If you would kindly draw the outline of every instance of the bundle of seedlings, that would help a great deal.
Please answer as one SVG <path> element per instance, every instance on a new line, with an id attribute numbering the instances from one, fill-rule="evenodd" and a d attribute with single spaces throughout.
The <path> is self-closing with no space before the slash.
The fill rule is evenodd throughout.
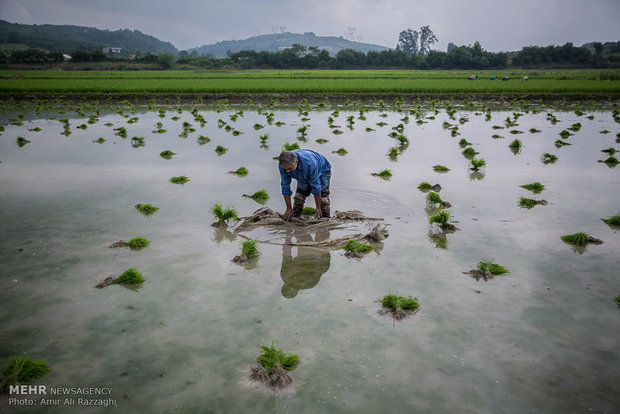
<path id="1" fill-rule="evenodd" d="M 560 140 L 556 140 L 554 143 L 554 146 L 555 144 L 556 148 L 560 148 L 564 146 L 571 145 L 573 144 Z"/>
<path id="2" fill-rule="evenodd" d="M 100 137 L 97 139 L 92 141 L 93 143 L 97 143 L 102 144 L 107 140 L 102 137 Z"/>
<path id="3" fill-rule="evenodd" d="M 485 160 L 481 158 L 479 159 L 474 158 L 470 160 L 470 164 L 473 166 L 470 169 L 470 170 L 475 171 L 479 171 L 482 167 L 486 166 L 486 162 Z"/>
<path id="4" fill-rule="evenodd" d="M 598 160 L 598 162 L 601 162 L 606 164 L 610 166 L 614 166 L 620 163 L 620 160 L 614 156 L 612 155 L 613 156 L 609 156 L 607 159 L 603 160 Z"/>
<path id="5" fill-rule="evenodd" d="M 619 295 L 615 297 L 614 300 L 614 301 L 618 307 L 619 309 L 620 307 L 620 295 Z"/>
<path id="6" fill-rule="evenodd" d="M 242 167 L 244 166 L 240 167 L 237 170 L 233 171 L 228 171 L 228 173 L 237 175 L 242 176 L 246 176 L 249 172 L 246 167 Z"/>
<path id="7" fill-rule="evenodd" d="M 558 157 L 552 154 L 548 153 L 544 153 L 541 159 L 544 164 L 546 164 L 555 163 L 558 159 Z"/>
<path id="8" fill-rule="evenodd" d="M 140 250 L 146 247 L 150 244 L 150 241 L 143 237 L 138 236 L 128 241 L 119 240 L 107 246 L 111 248 L 116 248 L 127 247 L 133 250 Z"/>
<path id="9" fill-rule="evenodd" d="M 500 275 L 510 273 L 510 271 L 505 267 L 495 263 L 491 260 L 483 260 L 476 265 L 476 269 L 472 270 L 462 273 L 470 276 L 478 281 L 482 278 L 485 282 L 491 279 L 496 275 Z"/>
<path id="10" fill-rule="evenodd" d="M 469 146 L 462 151 L 462 155 L 468 158 L 474 157 L 475 155 L 479 154 L 473 147 Z"/>
<path id="11" fill-rule="evenodd" d="M 417 189 L 418 189 L 423 192 L 433 191 L 438 193 L 440 192 L 442 188 L 440 184 L 431 185 L 431 184 L 427 182 L 423 182 L 418 185 Z"/>
<path id="12" fill-rule="evenodd" d="M 4 392 L 8 392 L 10 386 L 30 384 L 34 380 L 39 378 L 51 371 L 46 362 L 38 359 L 30 359 L 27 354 L 23 356 L 9 356 L 8 365 L 1 370 L 0 371 L 2 377 L 0 380 L 0 390 Z"/>
<path id="13" fill-rule="evenodd" d="M 200 135 L 197 139 L 197 141 L 199 145 L 203 145 L 210 142 L 212 140 L 208 137 Z"/>
<path id="14" fill-rule="evenodd" d="M 521 151 L 522 147 L 522 142 L 518 139 L 516 139 L 510 143 L 509 146 L 510 150 L 516 155 L 517 154 Z"/>
<path id="15" fill-rule="evenodd" d="M 159 154 L 160 156 L 161 157 L 168 160 L 172 159 L 172 156 L 177 154 L 175 153 L 170 150 L 164 150 Z"/>
<path id="16" fill-rule="evenodd" d="M 440 209 L 437 213 L 430 216 L 429 219 L 429 224 L 437 224 L 443 231 L 452 232 L 457 230 L 456 226 L 450 222 L 450 218 L 451 220 L 451 215 L 449 211 L 442 209 Z"/>
<path id="17" fill-rule="evenodd" d="M 546 188 L 542 184 L 538 182 L 522 185 L 520 187 L 533 192 L 534 194 L 538 194 L 544 190 Z"/>
<path id="18" fill-rule="evenodd" d="M 23 137 L 20 136 L 16 138 L 16 142 L 19 147 L 22 147 L 26 145 L 26 144 L 31 142 L 31 141 L 26 139 Z"/>
<path id="19" fill-rule="evenodd" d="M 451 170 L 447 167 L 442 165 L 436 165 L 432 167 L 435 172 L 442 173 L 448 172 Z"/>
<path id="20" fill-rule="evenodd" d="M 227 148 L 220 145 L 217 145 L 215 149 L 213 150 L 219 155 L 223 155 L 227 150 Z"/>
<path id="21" fill-rule="evenodd" d="M 185 183 L 190 181 L 190 179 L 188 177 L 184 176 L 174 176 L 176 177 L 171 177 L 169 181 L 174 184 L 185 184 Z"/>
<path id="22" fill-rule="evenodd" d="M 268 193 L 267 193 L 265 189 L 262 189 L 250 195 L 246 194 L 242 194 L 243 197 L 247 197 L 252 199 L 260 203 L 263 203 L 270 198 Z"/>
<path id="23" fill-rule="evenodd" d="M 212 226 L 217 227 L 227 227 L 227 222 L 231 220 L 235 221 L 240 220 L 238 216 L 237 211 L 229 207 L 223 208 L 221 204 L 216 203 L 211 209 L 211 213 L 219 221 L 212 223 Z"/>
<path id="24" fill-rule="evenodd" d="M 440 196 L 436 193 L 432 191 L 431 191 L 427 194 L 426 199 L 426 203 L 429 208 L 440 207 L 450 208 L 451 204 L 447 201 L 443 201 Z"/>
<path id="25" fill-rule="evenodd" d="M 296 142 L 292 143 L 292 144 L 287 141 L 283 146 L 282 148 L 282 152 L 287 151 L 292 151 L 298 149 L 300 149 L 299 143 Z"/>
<path id="26" fill-rule="evenodd" d="M 136 204 L 134 207 L 140 211 L 140 212 L 146 216 L 149 216 L 155 213 L 159 208 L 147 203 L 145 204 Z"/>
<path id="27" fill-rule="evenodd" d="M 295 354 L 288 354 L 275 347 L 273 341 L 271 346 L 261 346 L 262 352 L 257 358 L 258 366 L 251 368 L 249 378 L 254 381 L 266 386 L 271 390 L 277 393 L 290 388 L 294 386 L 294 378 L 288 373 L 299 366 L 299 357 Z"/>
<path id="28" fill-rule="evenodd" d="M 578 233 L 567 235 L 561 236 L 561 240 L 568 244 L 579 247 L 583 247 L 589 244 L 594 244 L 598 245 L 603 243 L 603 241 L 599 239 L 593 237 L 583 232 L 578 232 Z"/>
<path id="29" fill-rule="evenodd" d="M 112 276 L 108 276 L 101 282 L 94 287 L 101 289 L 112 284 L 138 285 L 139 285 L 145 281 L 144 276 L 133 267 L 128 269 L 116 278 Z"/>
<path id="30" fill-rule="evenodd" d="M 313 216 L 316 214 L 316 210 L 314 207 L 308 206 L 304 206 L 301 215 L 304 216 Z"/>
<path id="31" fill-rule="evenodd" d="M 363 243 L 357 240 L 351 239 L 345 243 L 343 247 L 345 251 L 345 257 L 350 258 L 361 258 L 367 253 L 376 249 L 369 244 Z"/>
<path id="32" fill-rule="evenodd" d="M 382 308 L 377 312 L 382 315 L 390 314 L 394 320 L 401 321 L 401 320 L 413 315 L 419 311 L 420 307 L 417 298 L 400 296 L 390 293 L 386 295 L 381 299 L 374 302 L 381 302 Z"/>
<path id="33" fill-rule="evenodd" d="M 459 146 L 462 148 L 464 148 L 468 146 L 473 145 L 464 138 L 462 138 L 459 142 Z"/>
<path id="34" fill-rule="evenodd" d="M 538 200 L 524 197 L 520 197 L 520 199 L 518 205 L 522 208 L 530 209 L 536 206 L 537 205 L 546 205 L 549 203 L 545 200 Z"/>
<path id="35" fill-rule="evenodd" d="M 259 257 L 260 253 L 257 247 L 258 240 L 245 240 L 241 246 L 241 255 L 236 256 L 231 260 L 235 263 L 245 265 L 255 261 Z"/>
<path id="36" fill-rule="evenodd" d="M 334 151 L 331 152 L 337 154 L 343 156 L 347 154 L 349 152 L 344 148 L 339 148 L 338 150 Z"/>
<path id="37" fill-rule="evenodd" d="M 146 145 L 145 144 L 144 137 L 133 136 L 131 141 L 131 145 L 135 148 Z"/>
<path id="38" fill-rule="evenodd" d="M 392 175 L 391 171 L 388 169 L 384 169 L 386 170 L 383 170 L 378 173 L 371 173 L 372 176 L 377 176 L 384 179 L 388 179 L 393 176 Z"/>
<path id="39" fill-rule="evenodd" d="M 605 219 L 600 219 L 608 225 L 613 229 L 620 229 L 620 214 L 618 214 Z"/>

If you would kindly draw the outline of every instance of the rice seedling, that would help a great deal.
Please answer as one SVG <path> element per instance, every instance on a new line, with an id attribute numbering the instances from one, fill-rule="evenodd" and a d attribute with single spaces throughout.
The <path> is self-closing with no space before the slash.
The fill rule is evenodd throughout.
<path id="1" fill-rule="evenodd" d="M 560 148 L 564 146 L 571 145 L 573 144 L 560 140 L 556 140 L 554 143 L 554 146 L 555 144 L 556 148 Z"/>
<path id="2" fill-rule="evenodd" d="M 559 134 L 561 138 L 566 139 L 571 135 L 572 135 L 569 131 L 565 130 L 562 130 Z"/>
<path id="3" fill-rule="evenodd" d="M 513 134 L 522 134 L 525 132 L 518 130 L 511 130 L 510 133 Z"/>
<path id="4" fill-rule="evenodd" d="M 228 149 L 227 148 L 220 145 L 217 145 L 214 151 L 220 155 L 224 154 Z"/>
<path id="5" fill-rule="evenodd" d="M 588 244 L 590 237 L 589 235 L 583 232 L 578 232 L 578 233 L 567 235 L 561 236 L 561 240 L 567 243 L 571 244 L 575 246 L 585 246 Z"/>
<path id="6" fill-rule="evenodd" d="M 113 130 L 117 132 L 114 134 L 123 138 L 126 138 L 127 136 L 127 132 L 126 128 L 122 127 L 118 127 L 120 128 L 116 128 Z"/>
<path id="7" fill-rule="evenodd" d="M 328 140 L 323 138 L 318 138 L 320 139 L 315 140 L 316 143 L 323 144 L 329 142 Z"/>
<path id="8" fill-rule="evenodd" d="M 48 365 L 45 361 L 37 359 L 30 359 L 27 354 L 23 356 L 11 356 L 8 360 L 8 365 L 1 370 L 0 373 L 2 377 L 0 381 L 0 391 L 8 392 L 10 386 L 29 384 L 34 380 L 39 378 L 51 371 Z"/>
<path id="9" fill-rule="evenodd" d="M 365 254 L 371 251 L 373 251 L 376 249 L 374 247 L 368 244 L 352 239 L 345 243 L 343 247 L 346 252 L 345 255 L 348 258 L 361 258 Z"/>
<path id="10" fill-rule="evenodd" d="M 135 207 L 137 209 L 143 214 L 146 216 L 149 216 L 156 212 L 159 208 L 147 203 L 145 204 L 136 204 Z"/>
<path id="11" fill-rule="evenodd" d="M 172 159 L 172 156 L 176 154 L 170 150 L 165 150 L 159 153 L 160 157 L 164 158 L 165 159 Z"/>
<path id="12" fill-rule="evenodd" d="M 128 269 L 115 279 L 113 283 L 122 284 L 139 284 L 144 282 L 145 280 L 143 276 L 137 269 L 132 267 Z"/>
<path id="13" fill-rule="evenodd" d="M 241 134 L 242 134 L 242 132 L 237 130 L 234 130 L 231 132 L 233 136 L 237 136 Z"/>
<path id="14" fill-rule="evenodd" d="M 432 187 L 432 185 L 430 183 L 426 182 L 422 182 L 417 186 L 417 190 L 418 189 L 422 191 L 427 191 L 431 189 Z"/>
<path id="15" fill-rule="evenodd" d="M 336 135 L 340 135 L 344 133 L 343 131 L 338 129 L 334 129 L 333 131 L 332 129 L 332 133 Z"/>
<path id="16" fill-rule="evenodd" d="M 609 134 L 610 132 L 609 130 L 605 129 L 603 130 L 602 130 L 598 133 L 603 134 Z"/>
<path id="17" fill-rule="evenodd" d="M 190 179 L 188 177 L 184 176 L 174 176 L 176 177 L 171 177 L 169 181 L 174 184 L 185 184 L 185 183 L 190 181 Z"/>
<path id="18" fill-rule="evenodd" d="M 465 138 L 462 138 L 459 142 L 459 146 L 462 148 L 464 148 L 472 144 L 468 142 Z"/>
<path id="19" fill-rule="evenodd" d="M 600 219 L 604 222 L 613 228 L 620 228 L 620 214 L 619 214 L 610 217 L 606 219 Z"/>
<path id="20" fill-rule="evenodd" d="M 287 141 L 282 147 L 282 151 L 292 151 L 298 149 L 300 149 L 299 143 L 296 142 L 292 143 L 292 144 Z"/>
<path id="21" fill-rule="evenodd" d="M 26 145 L 26 144 L 32 142 L 20 136 L 16 138 L 16 142 L 19 147 L 22 147 Z"/>
<path id="22" fill-rule="evenodd" d="M 454 230 L 456 228 L 450 222 L 451 217 L 451 213 L 447 210 L 441 208 L 437 213 L 430 216 L 428 220 L 429 220 L 429 224 L 437 224 L 441 227 L 445 229 L 450 229 Z"/>
<path id="23" fill-rule="evenodd" d="M 382 122 L 376 123 L 377 126 L 382 127 L 386 126 L 387 124 L 386 122 L 380 121 Z"/>
<path id="24" fill-rule="evenodd" d="M 542 132 L 542 131 L 535 128 L 530 128 L 529 132 L 532 133 L 538 133 Z"/>
<path id="25" fill-rule="evenodd" d="M 103 137 L 99 137 L 98 139 L 92 141 L 95 143 L 103 144 L 106 140 Z"/>
<path id="26" fill-rule="evenodd" d="M 614 302 L 616 303 L 619 308 L 620 308 L 620 295 L 619 295 L 614 298 Z"/>
<path id="27" fill-rule="evenodd" d="M 261 346 L 262 353 L 257 358 L 258 367 L 252 368 L 250 372 L 250 379 L 265 385 L 275 392 L 280 391 L 293 386 L 294 381 L 288 372 L 294 370 L 299 364 L 299 355 L 286 353 L 280 349 L 276 348 L 273 341 L 271 346 Z"/>
<path id="28" fill-rule="evenodd" d="M 607 148 L 600 151 L 608 154 L 613 155 L 618 151 L 615 148 L 611 147 Z"/>
<path id="29" fill-rule="evenodd" d="M 548 153 L 544 153 L 541 159 L 544 164 L 555 163 L 558 159 L 558 157 L 552 154 Z"/>
<path id="30" fill-rule="evenodd" d="M 494 134 L 493 133 L 492 138 L 497 139 L 503 138 L 504 137 L 498 134 Z"/>
<path id="31" fill-rule="evenodd" d="M 391 147 L 386 155 L 392 159 L 395 159 L 399 154 L 399 149 L 395 147 Z"/>
<path id="32" fill-rule="evenodd" d="M 620 162 L 615 156 L 611 156 L 606 159 L 601 161 L 609 165 L 615 166 L 616 165 Z"/>
<path id="33" fill-rule="evenodd" d="M 476 268 L 481 271 L 487 271 L 493 275 L 498 275 L 511 273 L 508 269 L 501 265 L 494 263 L 493 260 L 483 260 L 477 264 Z"/>
<path id="34" fill-rule="evenodd" d="M 390 292 L 381 299 L 374 302 L 378 302 L 381 303 L 382 309 L 379 313 L 390 313 L 395 320 L 401 320 L 418 312 L 420 308 L 420 305 L 417 298 L 407 297 L 397 295 Z"/>
<path id="35" fill-rule="evenodd" d="M 242 255 L 243 255 L 249 259 L 252 259 L 257 257 L 261 254 L 260 253 L 257 247 L 257 240 L 245 240 L 242 244 Z"/>
<path id="36" fill-rule="evenodd" d="M 578 132 L 581 128 L 581 124 L 579 123 L 573 123 L 570 128 L 567 129 L 570 129 L 571 131 Z"/>
<path id="37" fill-rule="evenodd" d="M 475 171 L 479 171 L 478 170 L 486 165 L 486 161 L 484 159 L 480 158 L 481 159 L 475 159 L 475 158 L 470 160 L 470 164 L 472 165 L 471 170 Z"/>
<path id="38" fill-rule="evenodd" d="M 516 139 L 510 143 L 509 146 L 512 149 L 520 149 L 522 146 L 522 142 L 518 139 Z"/>
<path id="39" fill-rule="evenodd" d="M 493 124 L 492 129 L 504 129 L 504 127 L 499 125 L 494 125 Z"/>
<path id="40" fill-rule="evenodd" d="M 371 173 L 371 175 L 376 176 L 378 176 L 385 179 L 388 179 L 393 176 L 392 175 L 391 171 L 388 169 L 384 169 L 386 170 L 383 170 L 378 173 Z"/>
<path id="41" fill-rule="evenodd" d="M 216 203 L 211 209 L 211 212 L 218 221 L 212 225 L 219 226 L 226 227 L 228 221 L 232 220 L 235 221 L 239 220 L 237 211 L 232 208 L 228 207 L 223 208 L 221 204 Z"/>
<path id="42" fill-rule="evenodd" d="M 442 165 L 435 165 L 434 167 L 433 165 L 433 170 L 436 172 L 443 173 L 448 172 L 451 170 L 447 167 Z"/>
<path id="43" fill-rule="evenodd" d="M 232 172 L 232 173 L 237 175 L 244 176 L 248 174 L 249 172 L 246 167 L 242 167 L 244 166 L 240 167 L 237 170 L 233 171 Z"/>
<path id="44" fill-rule="evenodd" d="M 203 145 L 210 142 L 211 140 L 210 138 L 202 135 L 200 135 L 197 139 L 197 141 L 199 145 Z"/>
<path id="45" fill-rule="evenodd" d="M 538 182 L 522 185 L 520 187 L 533 192 L 533 193 L 538 194 L 544 190 L 546 188 L 542 184 Z"/>
<path id="46" fill-rule="evenodd" d="M 343 156 L 347 154 L 349 152 L 344 148 L 340 148 L 337 150 L 332 152 L 337 154 Z"/>
<path id="47" fill-rule="evenodd" d="M 549 203 L 545 200 L 540 200 L 532 199 L 524 197 L 520 197 L 518 205 L 522 208 L 530 209 L 536 206 L 537 205 L 546 205 Z"/>
<path id="48" fill-rule="evenodd" d="M 466 157 L 473 157 L 479 153 L 472 147 L 466 147 L 462 152 L 462 154 Z"/>
<path id="49" fill-rule="evenodd" d="M 150 241 L 145 238 L 139 236 L 132 239 L 128 241 L 120 240 L 109 245 L 110 248 L 128 247 L 133 250 L 139 250 L 146 247 L 150 244 Z"/>
<path id="50" fill-rule="evenodd" d="M 40 127 L 36 127 L 34 128 L 30 128 L 27 130 L 35 132 L 40 132 L 42 129 Z"/>
<path id="51" fill-rule="evenodd" d="M 269 134 L 264 134 L 259 136 L 260 141 L 264 143 L 269 139 Z"/>
<path id="52" fill-rule="evenodd" d="M 133 138 L 132 136 L 131 144 L 134 148 L 138 147 L 146 145 L 145 144 L 144 137 L 142 137 L 134 136 Z"/>
<path id="53" fill-rule="evenodd" d="M 253 127 L 256 131 L 257 130 L 264 128 L 264 125 L 257 123 L 255 123 Z"/>
<path id="54" fill-rule="evenodd" d="M 438 205 L 442 205 L 443 201 L 439 195 L 439 194 L 436 193 L 432 191 L 427 194 L 426 199 L 426 203 L 428 207 L 434 207 Z"/>
<path id="55" fill-rule="evenodd" d="M 270 198 L 268 193 L 263 189 L 257 191 L 251 195 L 244 195 L 256 201 L 264 201 Z"/>
<path id="56" fill-rule="evenodd" d="M 307 131 L 306 133 L 308 127 L 305 125 L 303 125 L 297 129 L 297 133 L 304 137 L 307 135 Z"/>
<path id="57" fill-rule="evenodd" d="M 371 132 L 376 130 L 370 127 L 366 127 L 365 130 L 367 132 Z"/>
<path id="58" fill-rule="evenodd" d="M 304 206 L 304 207 L 301 214 L 304 215 L 310 215 L 312 216 L 316 214 L 316 209 L 313 207 L 308 206 Z"/>

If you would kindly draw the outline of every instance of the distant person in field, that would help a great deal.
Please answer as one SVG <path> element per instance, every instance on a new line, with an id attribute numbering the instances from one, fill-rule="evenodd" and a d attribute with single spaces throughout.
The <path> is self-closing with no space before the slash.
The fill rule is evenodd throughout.
<path id="1" fill-rule="evenodd" d="M 291 151 L 282 152 L 279 157 L 279 168 L 281 179 L 282 194 L 286 205 L 286 210 L 283 215 L 285 220 L 301 216 L 306 198 L 312 193 L 315 202 L 316 210 L 316 218 L 330 217 L 330 206 L 329 189 L 331 174 L 331 165 L 323 155 L 308 149 L 299 149 Z M 290 186 L 292 177 L 297 180 L 297 187 L 293 204 L 291 204 L 291 191 Z"/>

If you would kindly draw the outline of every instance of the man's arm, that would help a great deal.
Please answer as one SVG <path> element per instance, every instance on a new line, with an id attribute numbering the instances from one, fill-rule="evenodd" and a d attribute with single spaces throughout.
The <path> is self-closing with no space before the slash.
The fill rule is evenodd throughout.
<path id="1" fill-rule="evenodd" d="M 316 214 L 315 216 L 318 220 L 318 218 L 322 218 L 321 199 L 321 194 L 320 192 L 317 194 L 313 194 L 315 202 L 316 208 Z"/>
<path id="2" fill-rule="evenodd" d="M 293 213 L 291 202 L 291 196 L 285 194 L 283 195 L 286 206 L 286 210 L 284 214 L 283 215 L 285 220 L 287 221 L 292 217 Z"/>

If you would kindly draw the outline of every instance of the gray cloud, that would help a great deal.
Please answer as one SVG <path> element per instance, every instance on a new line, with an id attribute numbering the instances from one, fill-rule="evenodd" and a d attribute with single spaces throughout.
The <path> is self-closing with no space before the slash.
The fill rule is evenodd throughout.
<path id="1" fill-rule="evenodd" d="M 67 24 L 89 26 L 110 30 L 135 29 L 172 43 L 181 50 L 223 40 L 240 39 L 254 35 L 272 33 L 275 26 L 283 26 L 290 32 L 313 32 L 318 35 L 342 36 L 348 27 L 354 27 L 356 40 L 392 47 L 396 45 L 399 32 L 407 28 L 417 29 L 428 24 L 440 40 L 434 48 L 444 50 L 449 42 L 461 45 L 479 41 L 486 50 L 519 50 L 522 46 L 573 43 L 578 45 L 591 41 L 620 41 L 620 0 L 385 0 L 303 0 L 190 0 L 174 2 L 167 0 L 0 0 L 0 17 L 11 22 L 30 24 Z"/>

